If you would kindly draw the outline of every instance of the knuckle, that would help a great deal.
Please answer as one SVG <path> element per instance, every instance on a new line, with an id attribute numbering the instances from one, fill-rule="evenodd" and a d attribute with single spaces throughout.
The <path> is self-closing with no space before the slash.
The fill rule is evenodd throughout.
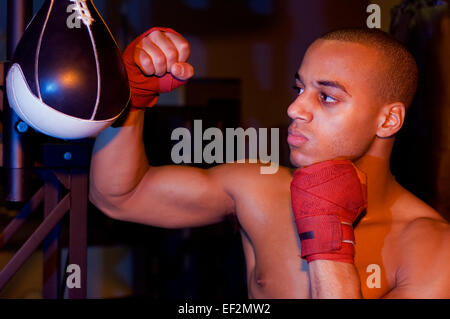
<path id="1" fill-rule="evenodd" d="M 159 56 L 155 57 L 153 63 L 154 61 L 155 66 L 160 67 L 166 64 L 165 58 L 163 56 L 157 55 Z"/>
<path id="2" fill-rule="evenodd" d="M 143 48 L 147 47 L 153 43 L 152 39 L 148 36 L 146 37 L 145 37 L 140 41 L 138 45 Z"/>
<path id="3" fill-rule="evenodd" d="M 155 31 L 154 31 L 147 36 L 146 38 L 148 38 L 152 40 L 154 40 L 160 37 L 161 35 L 161 31 L 157 30 Z"/>
<path id="4" fill-rule="evenodd" d="M 169 49 L 166 54 L 167 60 L 172 61 L 177 59 L 177 52 L 173 49 Z"/>
<path id="5" fill-rule="evenodd" d="M 151 62 L 148 58 L 141 58 L 141 66 L 147 70 L 148 70 L 153 67 L 152 63 Z"/>
<path id="6" fill-rule="evenodd" d="M 187 42 L 183 42 L 180 46 L 180 52 L 181 50 L 184 54 L 185 53 L 190 51 L 190 44 Z"/>

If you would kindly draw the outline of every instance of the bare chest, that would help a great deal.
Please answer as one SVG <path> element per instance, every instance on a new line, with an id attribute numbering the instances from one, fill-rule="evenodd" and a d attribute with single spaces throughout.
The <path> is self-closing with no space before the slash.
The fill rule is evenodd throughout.
<path id="1" fill-rule="evenodd" d="M 281 201 L 277 206 L 268 205 L 259 207 L 259 213 L 257 217 L 243 225 L 242 238 L 244 253 L 246 260 L 249 296 L 256 298 L 309 298 L 309 292 L 308 265 L 300 258 L 300 247 L 295 224 L 292 217 L 288 201 Z"/>
<path id="2" fill-rule="evenodd" d="M 395 244 L 395 239 L 398 233 L 397 229 L 392 229 L 392 226 L 387 227 L 379 224 L 372 225 L 358 226 L 355 230 L 356 247 L 355 258 L 355 265 L 359 273 L 363 298 L 379 298 L 387 294 L 390 290 L 394 288 L 396 284 L 396 274 L 398 267 L 398 256 Z"/>

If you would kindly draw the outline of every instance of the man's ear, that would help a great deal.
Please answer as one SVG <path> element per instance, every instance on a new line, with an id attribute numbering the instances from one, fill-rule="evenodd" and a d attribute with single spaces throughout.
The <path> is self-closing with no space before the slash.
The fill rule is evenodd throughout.
<path id="1" fill-rule="evenodd" d="M 400 130 L 403 125 L 406 113 L 406 109 L 404 104 L 400 102 L 396 102 L 385 106 L 382 109 L 379 117 L 379 121 L 377 131 L 377 137 L 384 139 L 392 137 Z"/>

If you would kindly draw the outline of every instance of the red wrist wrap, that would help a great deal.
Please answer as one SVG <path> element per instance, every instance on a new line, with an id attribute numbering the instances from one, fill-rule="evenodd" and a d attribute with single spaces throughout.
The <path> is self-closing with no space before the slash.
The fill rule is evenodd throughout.
<path id="1" fill-rule="evenodd" d="M 126 67 L 130 86 L 131 96 L 131 106 L 137 108 L 153 107 L 156 104 L 159 94 L 169 92 L 186 83 L 186 81 L 182 81 L 175 78 L 169 73 L 161 77 L 153 76 L 148 76 L 144 74 L 135 62 L 134 56 L 136 45 L 145 37 L 156 30 L 178 34 L 177 32 L 169 28 L 154 27 L 147 31 L 137 38 L 127 47 L 122 56 Z"/>
<path id="2" fill-rule="evenodd" d="M 292 205 L 299 235 L 301 242 L 301 256 L 309 262 L 314 260 L 323 259 L 353 263 L 354 251 L 354 236 L 352 224 L 367 205 L 367 194 L 365 183 L 361 182 L 355 167 L 350 161 L 334 160 L 320 163 L 299 170 L 295 173 L 291 186 Z"/>

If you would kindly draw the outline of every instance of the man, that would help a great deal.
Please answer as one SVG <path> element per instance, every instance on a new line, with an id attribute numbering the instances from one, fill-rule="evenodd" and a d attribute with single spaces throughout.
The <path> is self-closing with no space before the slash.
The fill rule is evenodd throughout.
<path id="1" fill-rule="evenodd" d="M 142 139 L 144 110 L 132 109 L 120 127 L 110 127 L 97 137 L 91 165 L 90 199 L 99 209 L 112 218 L 167 228 L 194 227 L 219 222 L 229 215 L 234 215 L 240 224 L 248 278 L 248 294 L 250 298 L 383 298 L 450 298 L 449 250 L 450 234 L 448 225 L 435 211 L 401 187 L 390 173 L 389 162 L 395 134 L 402 126 L 407 108 L 413 98 L 417 77 L 416 65 L 408 52 L 386 35 L 376 31 L 346 30 L 329 34 L 313 43 L 308 50 L 296 75 L 298 96 L 288 108 L 288 115 L 292 120 L 288 140 L 291 151 L 291 161 L 295 166 L 308 168 L 332 159 L 350 160 L 367 176 L 368 206 L 365 214 L 357 223 L 354 232 L 356 253 L 354 263 L 335 260 L 301 260 L 302 251 L 291 206 L 290 188 L 292 173 L 284 167 L 273 175 L 261 175 L 258 164 L 226 164 L 207 170 L 177 166 L 149 167 Z M 134 106 L 154 105 L 156 91 L 161 92 L 161 79 L 150 75 L 162 76 L 168 72 L 183 81 L 193 76 L 193 68 L 186 63 L 190 47 L 181 36 L 167 29 L 152 30 L 134 42 L 125 53 L 132 91 L 135 96 Z M 165 82 L 170 75 L 162 77 Z"/>

